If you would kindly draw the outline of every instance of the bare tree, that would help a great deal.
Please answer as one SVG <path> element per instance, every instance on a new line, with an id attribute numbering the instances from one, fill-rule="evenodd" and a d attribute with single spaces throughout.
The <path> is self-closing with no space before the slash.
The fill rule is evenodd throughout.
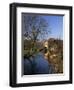
<path id="1" fill-rule="evenodd" d="M 48 22 L 40 15 L 29 15 L 25 14 L 27 15 L 24 14 L 24 32 L 23 30 L 24 34 L 24 38 L 30 39 L 34 41 L 34 42 L 39 39 L 39 40 L 44 38 L 50 31 L 51 30 L 48 30 L 47 26 L 48 28 Z"/>
<path id="2" fill-rule="evenodd" d="M 37 41 L 40 40 L 45 39 L 46 36 L 48 36 L 46 35 L 50 33 L 50 30 L 48 28 L 48 23 L 45 18 L 41 15 L 37 15 L 29 14 L 31 15 L 27 14 L 23 14 L 23 27 L 24 25 L 23 29 L 24 43 L 24 47 L 29 49 L 27 51 L 29 52 L 27 53 L 28 52 L 24 52 L 28 54 L 25 56 L 30 55 L 31 55 L 36 52 L 37 52 L 38 48 L 36 45 L 37 45 Z M 28 44 L 28 43 L 30 44 L 25 46 L 25 44 Z"/>

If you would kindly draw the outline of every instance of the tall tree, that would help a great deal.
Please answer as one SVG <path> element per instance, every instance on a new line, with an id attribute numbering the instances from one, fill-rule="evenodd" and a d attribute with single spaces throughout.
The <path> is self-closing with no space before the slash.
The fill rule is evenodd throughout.
<path id="1" fill-rule="evenodd" d="M 30 15 L 24 14 L 24 28 L 23 32 L 24 34 L 24 38 L 32 40 L 35 42 L 36 41 L 39 39 L 39 40 L 45 38 L 43 37 L 47 37 L 45 36 L 51 31 L 47 29 L 49 28 L 47 28 L 48 26 L 48 22 L 40 15 Z"/>
<path id="2" fill-rule="evenodd" d="M 28 15 L 30 14 L 23 14 L 23 27 L 24 41 L 24 47 L 28 50 L 24 52 L 27 53 L 23 55 L 28 56 L 29 56 L 34 54 L 39 51 L 38 49 L 37 42 L 38 40 L 42 40 L 46 38 L 44 37 L 47 37 L 47 33 L 48 35 L 50 31 L 48 28 L 48 23 L 45 18 L 41 15 L 36 15 L 32 14 Z M 27 44 L 29 45 L 26 45 Z"/>

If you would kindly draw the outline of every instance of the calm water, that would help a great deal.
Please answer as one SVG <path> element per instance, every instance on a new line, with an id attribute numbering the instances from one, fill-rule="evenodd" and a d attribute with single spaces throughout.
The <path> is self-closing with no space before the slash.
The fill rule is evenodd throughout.
<path id="1" fill-rule="evenodd" d="M 23 71 L 24 75 L 28 75 L 37 74 L 50 74 L 54 73 L 54 68 L 51 64 L 50 65 L 46 59 L 45 61 L 44 55 L 41 53 L 36 54 L 33 58 L 28 58 L 30 59 L 25 58 L 24 61 L 23 65 L 24 67 Z"/>

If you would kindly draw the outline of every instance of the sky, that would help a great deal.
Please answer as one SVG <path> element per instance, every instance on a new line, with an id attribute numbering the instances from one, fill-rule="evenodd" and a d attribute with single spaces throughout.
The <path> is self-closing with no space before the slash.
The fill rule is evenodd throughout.
<path id="1" fill-rule="evenodd" d="M 43 18 L 47 21 L 48 25 L 48 29 L 50 29 L 51 33 L 49 33 L 47 37 L 50 38 L 48 37 L 53 38 L 58 38 L 63 39 L 63 16 L 59 15 L 50 15 L 48 16 L 43 16 Z"/>
<path id="2" fill-rule="evenodd" d="M 50 34 L 49 32 L 45 38 L 46 39 L 53 38 L 57 38 L 55 39 L 60 38 L 62 41 L 63 39 L 63 15 L 41 15 L 37 14 L 40 16 L 45 19 L 48 24 L 48 25 L 47 29 L 50 30 Z M 24 27 L 24 23 L 22 23 L 23 25 L 23 29 Z M 23 19 L 25 14 L 24 12 Z M 26 15 L 27 15 L 27 14 L 26 13 Z M 31 15 L 32 15 L 32 14 L 31 13 Z M 34 15 L 34 14 L 33 13 L 33 15 Z"/>

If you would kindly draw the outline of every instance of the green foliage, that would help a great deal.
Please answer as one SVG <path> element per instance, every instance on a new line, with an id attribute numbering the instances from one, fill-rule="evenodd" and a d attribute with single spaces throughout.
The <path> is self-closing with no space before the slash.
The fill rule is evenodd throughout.
<path id="1" fill-rule="evenodd" d="M 39 52 L 39 48 L 37 46 L 36 42 L 34 42 L 31 40 L 24 40 L 24 56 L 29 57 L 30 57 Z"/>

